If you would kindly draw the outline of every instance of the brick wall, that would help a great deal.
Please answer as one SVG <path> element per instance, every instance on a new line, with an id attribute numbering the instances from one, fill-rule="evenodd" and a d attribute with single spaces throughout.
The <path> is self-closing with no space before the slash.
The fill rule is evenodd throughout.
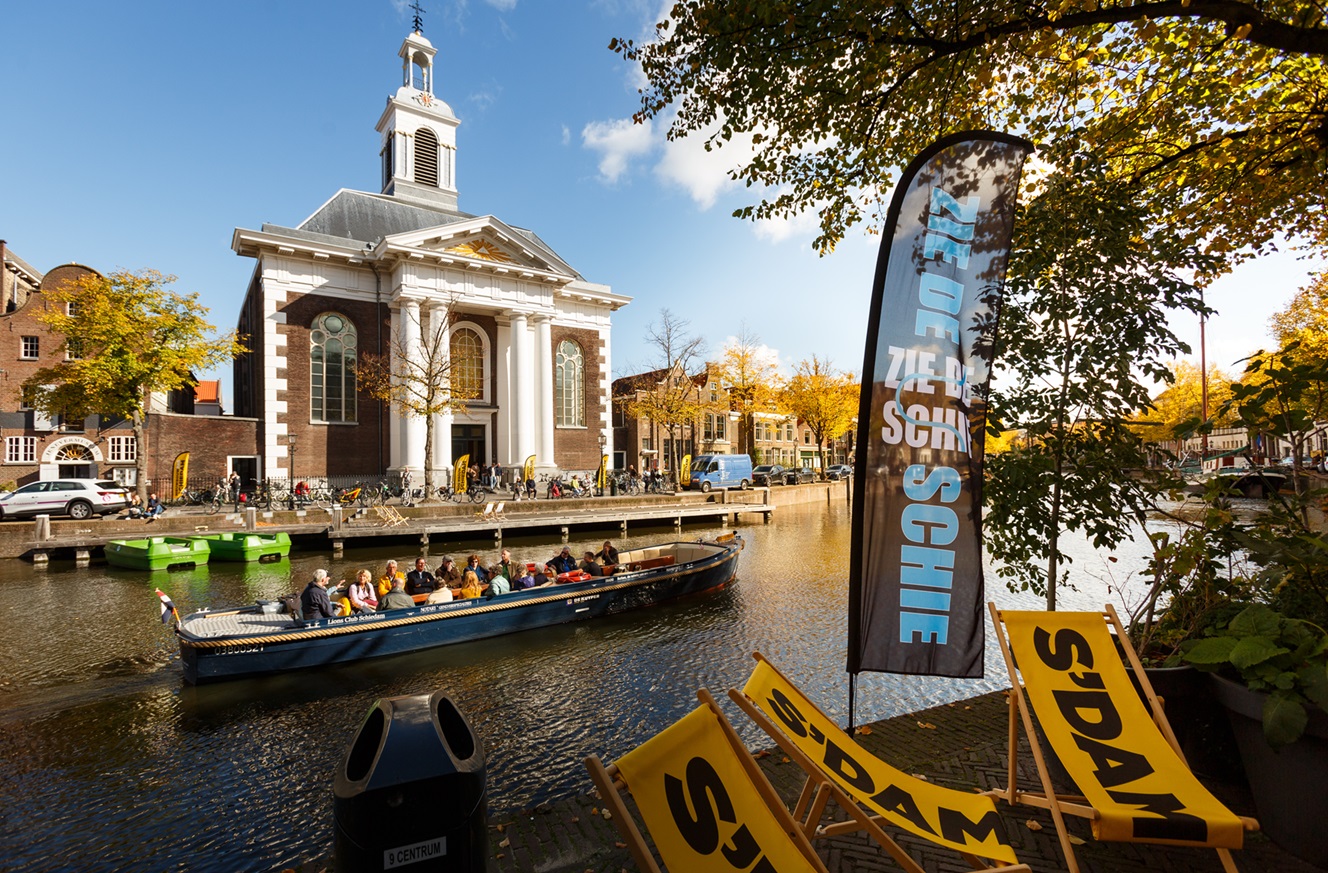
<path id="1" fill-rule="evenodd" d="M 390 457 L 385 405 L 361 391 L 357 397 L 357 422 L 353 424 L 325 424 L 310 421 L 310 325 L 322 313 L 334 311 L 345 315 L 355 325 L 359 354 L 378 353 L 380 322 L 382 349 L 387 349 L 391 333 L 389 309 L 372 302 L 362 302 L 309 294 L 292 297 L 282 309 L 288 319 L 282 329 L 286 337 L 287 370 L 276 375 L 287 379 L 287 391 L 280 397 L 289 404 L 285 420 L 297 440 L 297 474 L 303 476 L 376 476 L 386 469 Z"/>
<path id="2" fill-rule="evenodd" d="M 164 413 L 149 416 L 146 428 L 147 477 L 151 483 L 169 481 L 174 461 L 178 454 L 185 451 L 190 453 L 189 477 L 191 482 L 206 483 L 225 478 L 229 472 L 227 456 L 262 455 L 258 419 L 229 416 L 199 416 Z M 270 461 L 265 460 L 265 468 L 270 468 Z"/>
<path id="3" fill-rule="evenodd" d="M 554 326 L 550 332 L 555 368 L 559 343 L 571 339 L 581 347 L 584 360 L 584 395 L 586 402 L 584 428 L 555 428 L 554 439 L 555 462 L 563 470 L 585 470 L 598 468 L 600 457 L 599 439 L 608 410 L 600 384 L 609 379 L 603 344 L 597 331 Z"/>

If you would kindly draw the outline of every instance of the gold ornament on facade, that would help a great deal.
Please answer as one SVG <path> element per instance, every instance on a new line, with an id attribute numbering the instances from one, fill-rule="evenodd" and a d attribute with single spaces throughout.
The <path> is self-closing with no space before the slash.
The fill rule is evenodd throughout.
<path id="1" fill-rule="evenodd" d="M 481 239 L 468 242 L 449 248 L 447 252 L 469 257 L 504 263 L 512 263 L 513 259 L 505 252 L 487 241 Z"/>

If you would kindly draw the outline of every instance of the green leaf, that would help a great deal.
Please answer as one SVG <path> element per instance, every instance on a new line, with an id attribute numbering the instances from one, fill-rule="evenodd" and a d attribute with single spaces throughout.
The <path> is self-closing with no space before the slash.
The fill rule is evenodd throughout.
<path id="1" fill-rule="evenodd" d="M 1232 665 L 1238 669 L 1243 670 L 1265 662 L 1280 655 L 1289 653 L 1288 649 L 1278 645 L 1269 638 L 1262 636 L 1253 636 L 1238 640 L 1229 653 L 1229 659 Z"/>
<path id="2" fill-rule="evenodd" d="M 1266 739 L 1273 748 L 1278 749 L 1300 738 L 1308 722 L 1308 714 L 1303 704 L 1289 694 L 1282 692 L 1273 692 L 1266 701 L 1263 710 L 1263 726 Z"/>
<path id="3" fill-rule="evenodd" d="M 1279 632 L 1282 619 L 1274 611 L 1263 605 L 1257 604 L 1245 609 L 1231 621 L 1229 628 L 1231 634 L 1240 637 L 1256 636 L 1275 637 Z"/>
<path id="4" fill-rule="evenodd" d="M 1301 690 L 1308 699 L 1322 709 L 1328 710 L 1328 665 L 1319 663 L 1302 666 L 1297 672 Z"/>
<path id="5" fill-rule="evenodd" d="M 1184 660 L 1189 663 L 1197 665 L 1217 665 L 1230 663 L 1231 652 L 1235 647 L 1237 641 L 1229 637 L 1216 637 L 1199 640 L 1183 654 Z"/>

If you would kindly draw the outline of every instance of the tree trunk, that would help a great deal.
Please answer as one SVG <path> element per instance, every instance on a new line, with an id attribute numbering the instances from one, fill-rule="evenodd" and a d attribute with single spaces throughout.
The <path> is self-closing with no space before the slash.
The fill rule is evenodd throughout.
<path id="1" fill-rule="evenodd" d="M 425 501 L 434 493 L 432 460 L 434 456 L 433 448 L 434 430 L 433 416 L 427 415 L 425 419 L 424 476 Z"/>
<path id="2" fill-rule="evenodd" d="M 131 416 L 132 430 L 135 438 L 136 454 L 135 466 L 136 474 L 136 489 L 140 499 L 145 507 L 148 498 L 146 473 L 147 467 L 147 449 L 145 437 L 144 416 L 141 411 L 135 413 Z M 162 500 L 167 499 L 166 495 L 161 495 Z"/>

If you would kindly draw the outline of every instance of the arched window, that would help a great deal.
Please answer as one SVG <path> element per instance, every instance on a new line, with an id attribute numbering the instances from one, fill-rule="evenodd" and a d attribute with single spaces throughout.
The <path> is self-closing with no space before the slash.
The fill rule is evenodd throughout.
<path id="1" fill-rule="evenodd" d="M 356 386 L 355 365 L 357 337 L 353 324 L 345 317 L 336 313 L 326 313 L 315 319 L 310 337 L 311 405 L 311 418 L 316 421 L 335 422 L 356 422 Z"/>
<path id="2" fill-rule="evenodd" d="M 565 340 L 558 344 L 555 371 L 555 416 L 557 426 L 585 426 L 585 418 L 584 359 L 581 348 L 576 342 Z"/>
<path id="3" fill-rule="evenodd" d="M 438 174 L 439 144 L 436 136 L 429 128 L 421 128 L 415 132 L 414 141 L 415 157 L 414 170 L 415 182 L 421 185 L 426 185 L 430 187 L 438 187 Z"/>
<path id="4" fill-rule="evenodd" d="M 452 331 L 450 339 L 450 375 L 452 388 L 455 398 L 463 400 L 481 400 L 484 396 L 484 343 L 477 331 L 466 327 L 458 327 Z"/>

